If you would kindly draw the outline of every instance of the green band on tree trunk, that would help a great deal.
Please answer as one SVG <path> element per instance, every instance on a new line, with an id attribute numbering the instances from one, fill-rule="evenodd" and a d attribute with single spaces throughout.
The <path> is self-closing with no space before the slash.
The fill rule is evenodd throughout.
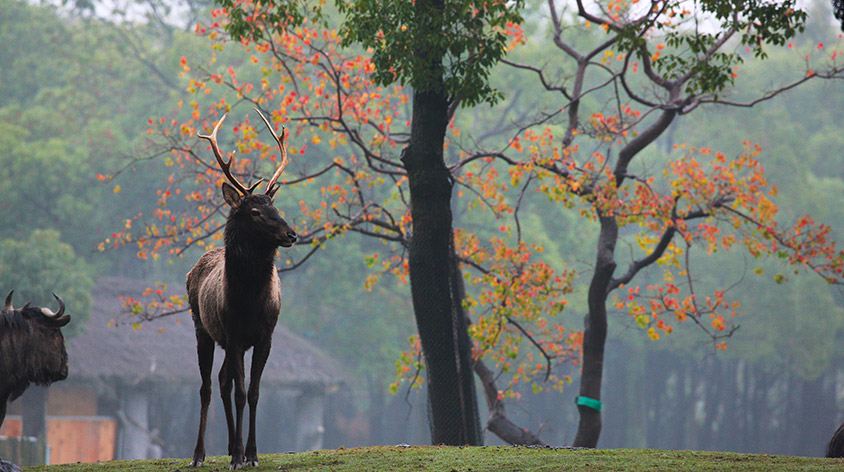
<path id="1" fill-rule="evenodd" d="M 575 401 L 577 406 L 584 406 L 594 410 L 600 412 L 602 408 L 602 401 L 593 398 L 582 396 L 576 396 Z"/>

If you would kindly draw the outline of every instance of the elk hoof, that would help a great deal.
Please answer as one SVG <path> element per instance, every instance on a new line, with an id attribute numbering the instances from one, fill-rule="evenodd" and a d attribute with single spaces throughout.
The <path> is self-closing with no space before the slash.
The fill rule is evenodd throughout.
<path id="1" fill-rule="evenodd" d="M 190 464 L 190 467 L 202 467 L 206 458 L 204 448 L 197 447 L 197 448 L 194 452 L 193 458 Z"/>
<path id="2" fill-rule="evenodd" d="M 244 463 L 243 457 L 242 455 L 238 457 L 232 457 L 232 461 L 231 461 L 229 469 L 231 470 L 235 470 L 243 468 L 245 464 Z"/>
<path id="3" fill-rule="evenodd" d="M 253 459 L 251 460 L 247 460 L 245 464 L 246 466 L 253 467 L 258 467 L 259 463 L 257 459 Z"/>

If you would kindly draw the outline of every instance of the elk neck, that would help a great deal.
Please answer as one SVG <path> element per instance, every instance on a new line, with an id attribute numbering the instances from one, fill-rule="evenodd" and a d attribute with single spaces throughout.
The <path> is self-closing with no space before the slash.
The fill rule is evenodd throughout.
<path id="1" fill-rule="evenodd" d="M 227 287 L 235 294 L 252 297 L 266 287 L 266 284 L 270 282 L 274 269 L 274 259 L 277 246 L 257 236 L 243 223 L 231 218 L 225 228 L 225 274 Z"/>

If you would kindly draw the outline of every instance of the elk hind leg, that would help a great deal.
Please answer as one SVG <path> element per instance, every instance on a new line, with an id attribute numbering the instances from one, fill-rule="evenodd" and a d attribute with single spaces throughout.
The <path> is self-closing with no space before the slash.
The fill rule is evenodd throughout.
<path id="1" fill-rule="evenodd" d="M 211 376 L 214 354 L 214 342 L 206 332 L 198 326 L 196 331 L 197 343 L 197 350 L 202 383 L 200 389 L 200 396 L 201 404 L 199 429 L 193 459 L 191 463 L 191 467 L 198 467 L 203 465 L 206 456 L 204 440 L 207 423 L 207 415 L 212 391 Z"/>
<path id="2" fill-rule="evenodd" d="M 241 467 L 244 461 L 243 430 L 243 415 L 246 402 L 244 363 L 244 353 L 242 349 L 235 352 L 230 364 L 230 369 L 234 382 L 234 392 L 236 420 L 233 450 L 232 457 L 231 468 L 236 469 Z"/>
<path id="3" fill-rule="evenodd" d="M 259 344 L 254 347 L 250 375 L 250 381 L 247 399 L 249 406 L 249 427 L 248 438 L 246 446 L 246 461 L 247 465 L 258 466 L 256 439 L 256 429 L 257 405 L 259 397 L 259 393 L 261 377 L 269 355 L 270 349 L 270 341 L 267 342 Z"/>
<path id="4" fill-rule="evenodd" d="M 226 418 L 228 437 L 228 454 L 232 455 L 234 451 L 234 420 L 232 406 L 232 391 L 233 381 L 230 366 L 231 361 L 228 349 L 225 354 L 224 361 L 220 369 L 218 378 L 220 386 L 220 393 Z"/>

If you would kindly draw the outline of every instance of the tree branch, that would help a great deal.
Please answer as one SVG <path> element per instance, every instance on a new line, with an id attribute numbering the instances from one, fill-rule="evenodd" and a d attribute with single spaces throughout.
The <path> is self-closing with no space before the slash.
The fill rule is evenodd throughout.
<path id="1" fill-rule="evenodd" d="M 483 386 L 486 402 L 490 413 L 486 427 L 504 441 L 512 445 L 546 445 L 537 436 L 528 430 L 520 427 L 508 419 L 503 401 L 499 399 L 499 391 L 495 383 L 495 376 L 482 360 L 478 359 L 474 363 L 474 371 Z"/>

